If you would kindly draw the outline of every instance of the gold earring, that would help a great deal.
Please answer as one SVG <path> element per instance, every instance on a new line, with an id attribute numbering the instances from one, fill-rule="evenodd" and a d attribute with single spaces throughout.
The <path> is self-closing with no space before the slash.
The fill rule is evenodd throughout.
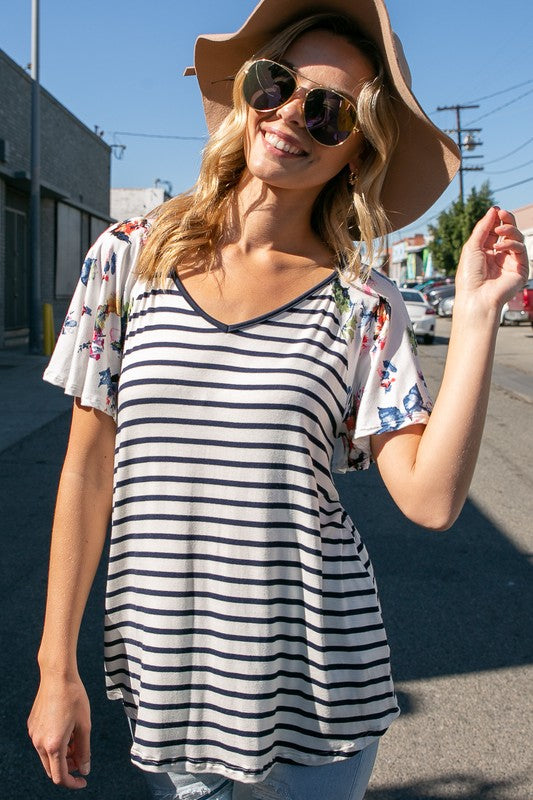
<path id="1" fill-rule="evenodd" d="M 352 170 L 351 170 L 349 174 L 348 181 L 349 186 L 353 188 L 354 187 L 355 187 L 357 183 L 358 177 L 357 173 Z"/>

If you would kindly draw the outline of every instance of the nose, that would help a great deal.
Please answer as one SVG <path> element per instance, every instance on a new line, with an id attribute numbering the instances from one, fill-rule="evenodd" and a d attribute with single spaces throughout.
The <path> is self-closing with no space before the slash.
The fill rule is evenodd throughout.
<path id="1" fill-rule="evenodd" d="M 287 124 L 302 128 L 305 128 L 305 124 L 303 106 L 305 100 L 306 92 L 302 87 L 299 87 L 292 96 L 289 101 L 279 108 L 276 113 Z"/>

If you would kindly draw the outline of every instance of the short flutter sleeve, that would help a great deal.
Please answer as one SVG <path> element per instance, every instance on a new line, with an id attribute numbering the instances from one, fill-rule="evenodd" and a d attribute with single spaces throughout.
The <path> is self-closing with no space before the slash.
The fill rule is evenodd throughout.
<path id="1" fill-rule="evenodd" d="M 373 273 L 366 289 L 366 295 L 357 324 L 353 325 L 359 332 L 353 339 L 355 365 L 343 422 L 336 444 L 333 467 L 338 472 L 367 469 L 372 461 L 370 442 L 371 435 L 395 431 L 410 425 L 427 422 L 432 406 L 432 401 L 418 361 L 416 338 L 403 300 L 397 287 L 383 276 Z"/>
<path id="2" fill-rule="evenodd" d="M 130 306 L 131 289 L 136 280 L 134 267 L 148 228 L 147 220 L 139 219 L 113 225 L 102 234 L 90 249 L 83 263 L 80 278 L 50 361 L 43 375 L 44 380 L 63 388 L 66 394 L 80 398 L 82 405 L 96 408 L 116 418 L 117 394 L 125 332 Z"/>

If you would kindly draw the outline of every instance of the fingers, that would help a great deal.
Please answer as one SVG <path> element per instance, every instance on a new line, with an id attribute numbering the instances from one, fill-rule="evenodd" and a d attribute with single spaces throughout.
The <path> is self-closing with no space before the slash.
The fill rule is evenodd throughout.
<path id="1" fill-rule="evenodd" d="M 491 207 L 481 219 L 476 224 L 467 243 L 477 248 L 482 249 L 488 246 L 492 248 L 492 243 L 496 241 L 499 236 L 495 233 L 495 229 L 500 223 L 500 215 L 501 211 L 496 207 Z"/>
<path id="2" fill-rule="evenodd" d="M 84 776 L 88 775 L 90 771 L 90 762 L 91 758 L 90 747 L 90 727 L 82 727 L 80 726 L 72 740 L 71 745 L 71 757 L 76 769 Z"/>
<path id="3" fill-rule="evenodd" d="M 516 226 L 514 217 L 511 212 L 493 206 L 476 225 L 473 230 L 469 242 L 476 247 L 492 249 L 496 252 L 509 252 L 521 255 L 525 254 L 524 237 Z"/>
<path id="4" fill-rule="evenodd" d="M 36 744 L 35 746 L 48 777 L 56 784 L 72 789 L 82 789 L 88 784 L 83 776 L 88 775 L 90 770 L 90 730 L 85 730 L 77 735 L 73 734 L 67 743 L 59 740 Z M 82 776 L 73 775 L 77 770 Z"/>
<path id="5" fill-rule="evenodd" d="M 67 754 L 67 745 L 62 743 L 61 745 L 55 747 L 51 747 L 49 754 L 49 761 L 51 778 L 54 783 L 72 789 L 79 789 L 84 788 L 87 784 L 85 778 L 70 774 L 69 770 Z"/>
<path id="6" fill-rule="evenodd" d="M 36 750 L 38 754 L 44 769 L 47 775 L 50 779 L 52 778 L 48 756 L 44 747 L 34 745 Z"/>
<path id="7" fill-rule="evenodd" d="M 500 207 L 495 207 L 498 213 L 499 218 L 502 223 L 508 223 L 514 226 L 517 225 L 513 214 L 507 210 L 499 208 Z"/>
<path id="8" fill-rule="evenodd" d="M 506 221 L 501 221 L 499 225 L 495 228 L 494 233 L 498 235 L 498 239 L 492 244 L 493 252 L 514 254 L 516 262 L 519 266 L 525 269 L 524 277 L 526 278 L 529 271 L 527 252 L 524 241 L 524 236 L 518 229 L 514 223 L 514 218 L 512 214 L 500 211 L 500 218 L 505 215 Z"/>
<path id="9" fill-rule="evenodd" d="M 56 683 L 42 680 L 39 690 L 28 720 L 28 732 L 46 773 L 54 783 L 71 789 L 82 789 L 88 784 L 85 778 L 90 769 L 90 709 L 84 688 L 79 681 L 65 687 L 62 683 L 59 691 Z"/>
<path id="10" fill-rule="evenodd" d="M 77 764 L 70 754 L 70 746 L 63 743 L 50 741 L 45 744 L 39 744 L 35 746 L 43 766 L 49 778 L 56 784 L 72 789 L 79 789 L 84 788 L 87 784 L 86 780 L 82 777 L 75 776 L 70 773 L 78 769 Z"/>

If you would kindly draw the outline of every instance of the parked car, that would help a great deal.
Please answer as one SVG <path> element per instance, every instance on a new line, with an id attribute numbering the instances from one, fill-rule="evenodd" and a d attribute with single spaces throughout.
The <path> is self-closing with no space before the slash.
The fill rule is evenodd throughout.
<path id="1" fill-rule="evenodd" d="M 444 317 L 451 317 L 453 313 L 454 304 L 455 298 L 455 292 L 453 295 L 443 298 L 439 303 L 437 309 L 437 315 Z"/>
<path id="2" fill-rule="evenodd" d="M 441 278 L 431 278 L 419 284 L 416 288 L 424 294 L 428 292 L 430 289 L 449 284 L 453 282 L 453 279 L 439 277 Z"/>
<path id="3" fill-rule="evenodd" d="M 512 324 L 518 324 L 521 322 L 529 322 L 533 327 L 533 279 L 530 279 L 524 288 L 522 289 L 503 306 L 500 322 L 503 325 L 507 323 Z"/>
<path id="4" fill-rule="evenodd" d="M 415 335 L 423 338 L 424 343 L 429 344 L 434 341 L 435 329 L 435 311 L 425 299 L 421 292 L 413 289 L 400 289 L 403 298 L 412 324 Z"/>
<path id="5" fill-rule="evenodd" d="M 438 312 L 438 307 L 440 303 L 444 298 L 455 296 L 455 284 L 447 284 L 445 285 L 432 288 L 424 295 L 426 297 L 427 301 L 434 309 L 437 314 Z"/>

